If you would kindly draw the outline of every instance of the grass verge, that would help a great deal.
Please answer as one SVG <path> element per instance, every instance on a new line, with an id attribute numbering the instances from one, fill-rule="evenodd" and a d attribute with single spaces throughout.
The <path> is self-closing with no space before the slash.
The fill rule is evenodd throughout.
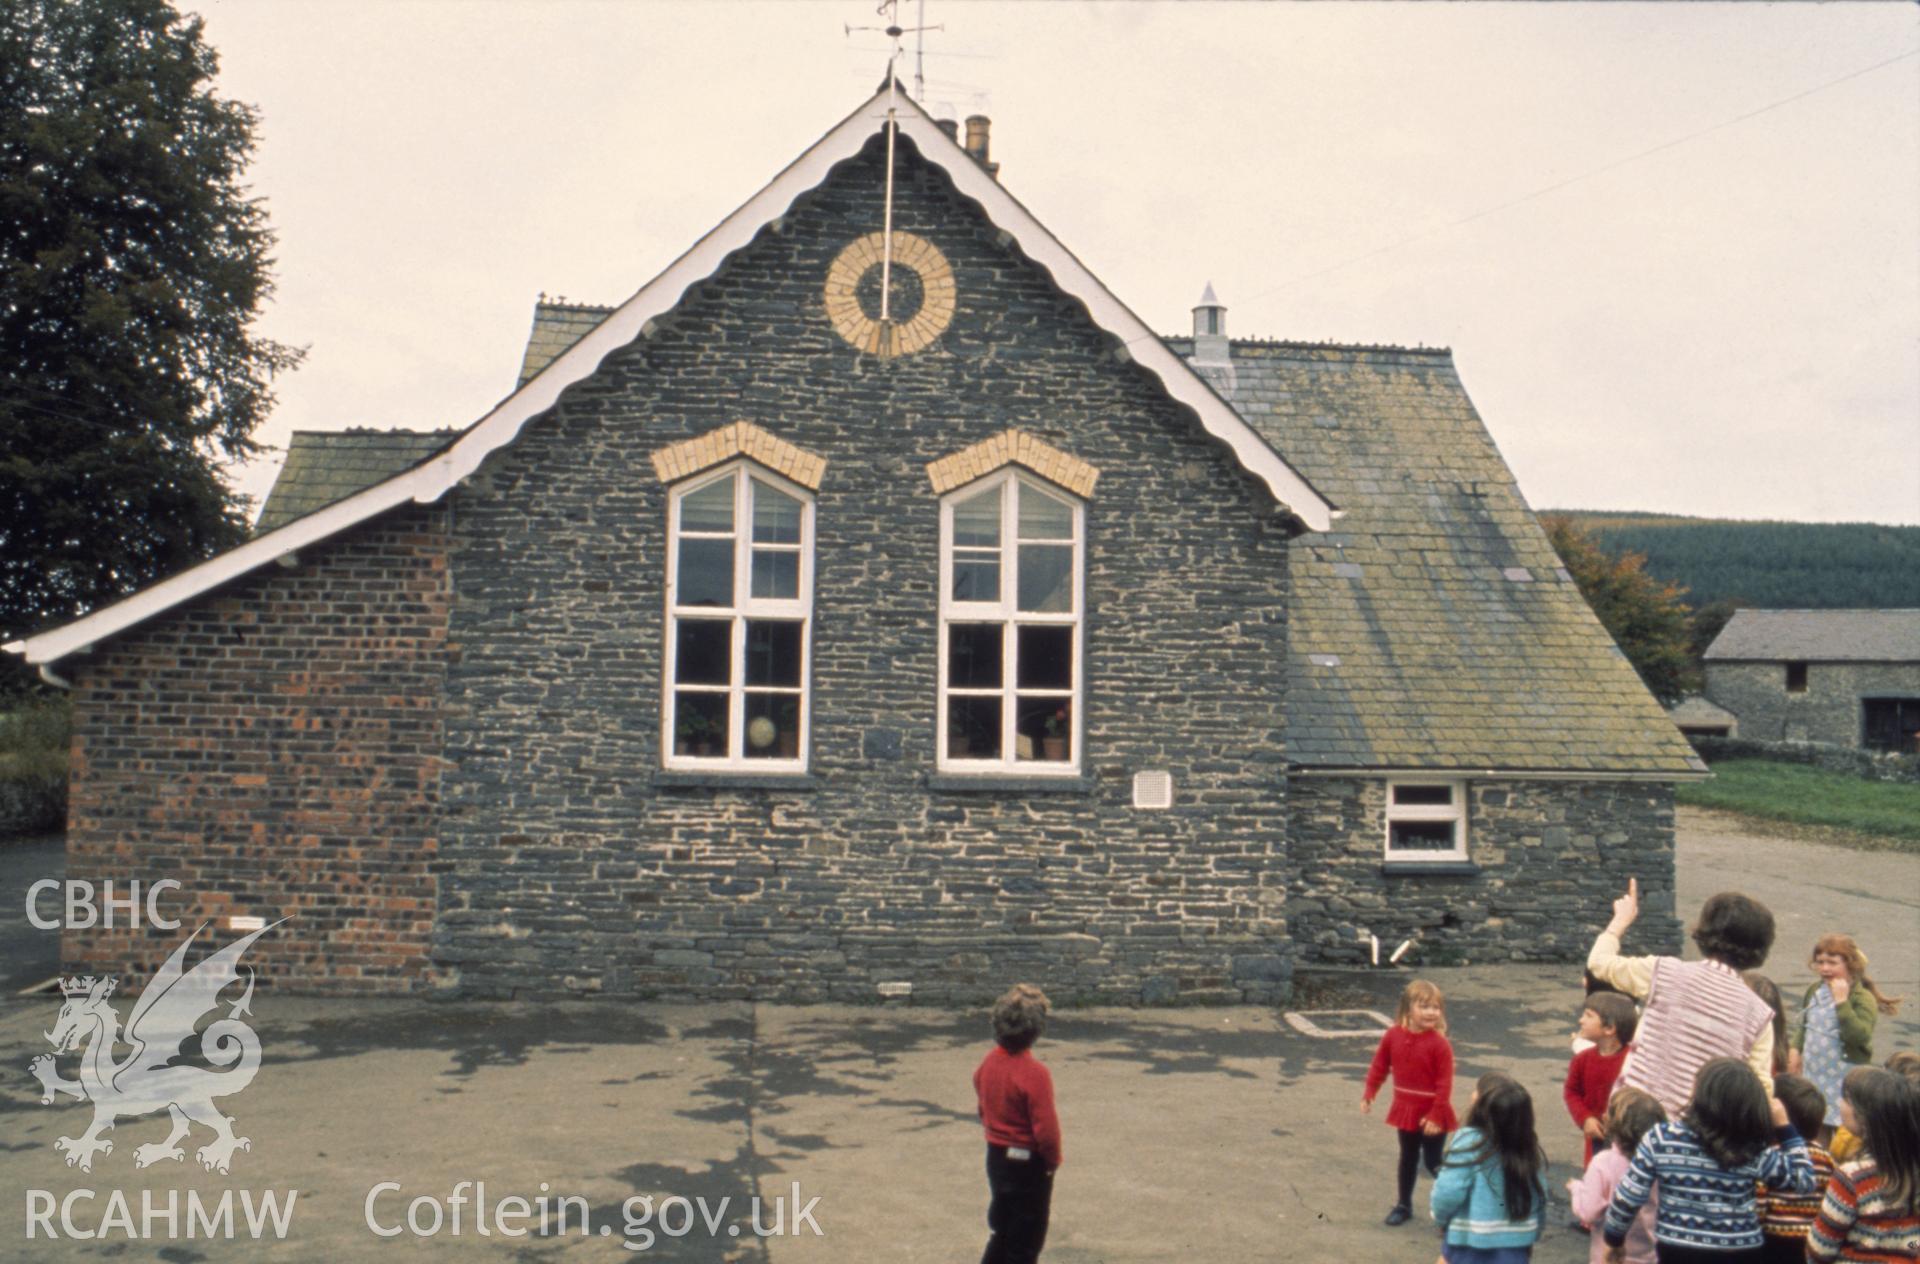
<path id="1" fill-rule="evenodd" d="M 1678 786 L 1676 796 L 1680 804 L 1737 813 L 1750 817 L 1850 832 L 1905 851 L 1920 852 L 1920 785 L 1870 781 L 1804 765 L 1748 759 L 1717 762 L 1712 780 Z"/>

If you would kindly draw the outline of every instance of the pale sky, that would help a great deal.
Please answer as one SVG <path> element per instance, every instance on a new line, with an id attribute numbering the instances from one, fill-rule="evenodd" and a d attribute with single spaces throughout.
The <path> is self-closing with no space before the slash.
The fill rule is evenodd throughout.
<path id="1" fill-rule="evenodd" d="M 1204 283 L 1216 285 L 1233 335 L 1450 347 L 1468 390 L 1534 506 L 1655 510 L 1735 517 L 1920 524 L 1920 55 L 1920 11 L 1911 4 L 991 4 L 928 0 L 925 104 L 937 115 L 990 114 L 1002 182 L 1156 331 L 1183 334 Z M 263 112 L 252 182 L 278 229 L 278 294 L 262 328 L 309 351 L 259 438 L 280 446 L 293 429 L 466 426 L 511 390 L 538 292 L 607 305 L 624 300 L 860 103 L 884 77 L 885 38 L 841 27 L 880 24 L 871 0 L 765 5 L 601 0 L 188 0 L 223 58 L 220 91 Z M 241 489 L 263 495 L 278 458 L 244 472 Z"/>

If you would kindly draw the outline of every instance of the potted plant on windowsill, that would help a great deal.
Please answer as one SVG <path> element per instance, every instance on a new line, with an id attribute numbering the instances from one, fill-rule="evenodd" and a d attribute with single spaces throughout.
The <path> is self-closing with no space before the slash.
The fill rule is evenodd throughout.
<path id="1" fill-rule="evenodd" d="M 724 726 L 699 710 L 683 705 L 676 719 L 676 754 L 698 757 L 712 757 L 716 754 Z"/>
<path id="2" fill-rule="evenodd" d="M 1061 705 L 1045 718 L 1041 745 L 1043 758 L 1049 761 L 1064 762 L 1067 758 L 1067 742 L 1070 725 L 1070 719 L 1067 706 Z"/>

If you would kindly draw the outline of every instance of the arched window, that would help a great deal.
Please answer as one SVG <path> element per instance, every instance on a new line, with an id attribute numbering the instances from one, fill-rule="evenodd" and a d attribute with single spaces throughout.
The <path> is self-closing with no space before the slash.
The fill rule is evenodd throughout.
<path id="1" fill-rule="evenodd" d="M 667 630 L 663 735 L 667 767 L 800 771 L 806 762 L 809 698 L 810 618 L 813 575 L 813 499 L 804 489 L 744 460 L 688 482 L 670 496 Z"/>
<path id="2" fill-rule="evenodd" d="M 949 494 L 941 503 L 941 571 L 938 766 L 957 772 L 1074 773 L 1081 767 L 1084 508 L 1076 498 L 1010 467 Z"/>

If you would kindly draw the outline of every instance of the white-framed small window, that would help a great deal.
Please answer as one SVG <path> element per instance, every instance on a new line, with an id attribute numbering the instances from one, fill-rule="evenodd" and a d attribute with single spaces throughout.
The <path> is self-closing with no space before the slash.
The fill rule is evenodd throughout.
<path id="1" fill-rule="evenodd" d="M 666 634 L 662 739 L 668 768 L 797 772 L 806 766 L 810 680 L 810 618 L 813 575 L 813 499 L 803 488 L 743 460 L 690 481 L 670 495 Z"/>
<path id="2" fill-rule="evenodd" d="M 1420 780 L 1388 782 L 1385 831 L 1385 857 L 1388 862 L 1431 861 L 1463 861 L 1468 858 L 1467 837 L 1466 787 L 1464 781 Z"/>
<path id="3" fill-rule="evenodd" d="M 1023 774 L 1072 774 L 1081 768 L 1082 712 L 1084 505 L 1074 497 L 1011 467 L 949 494 L 941 503 L 938 712 L 938 767 L 956 772 L 1017 772 Z"/>

